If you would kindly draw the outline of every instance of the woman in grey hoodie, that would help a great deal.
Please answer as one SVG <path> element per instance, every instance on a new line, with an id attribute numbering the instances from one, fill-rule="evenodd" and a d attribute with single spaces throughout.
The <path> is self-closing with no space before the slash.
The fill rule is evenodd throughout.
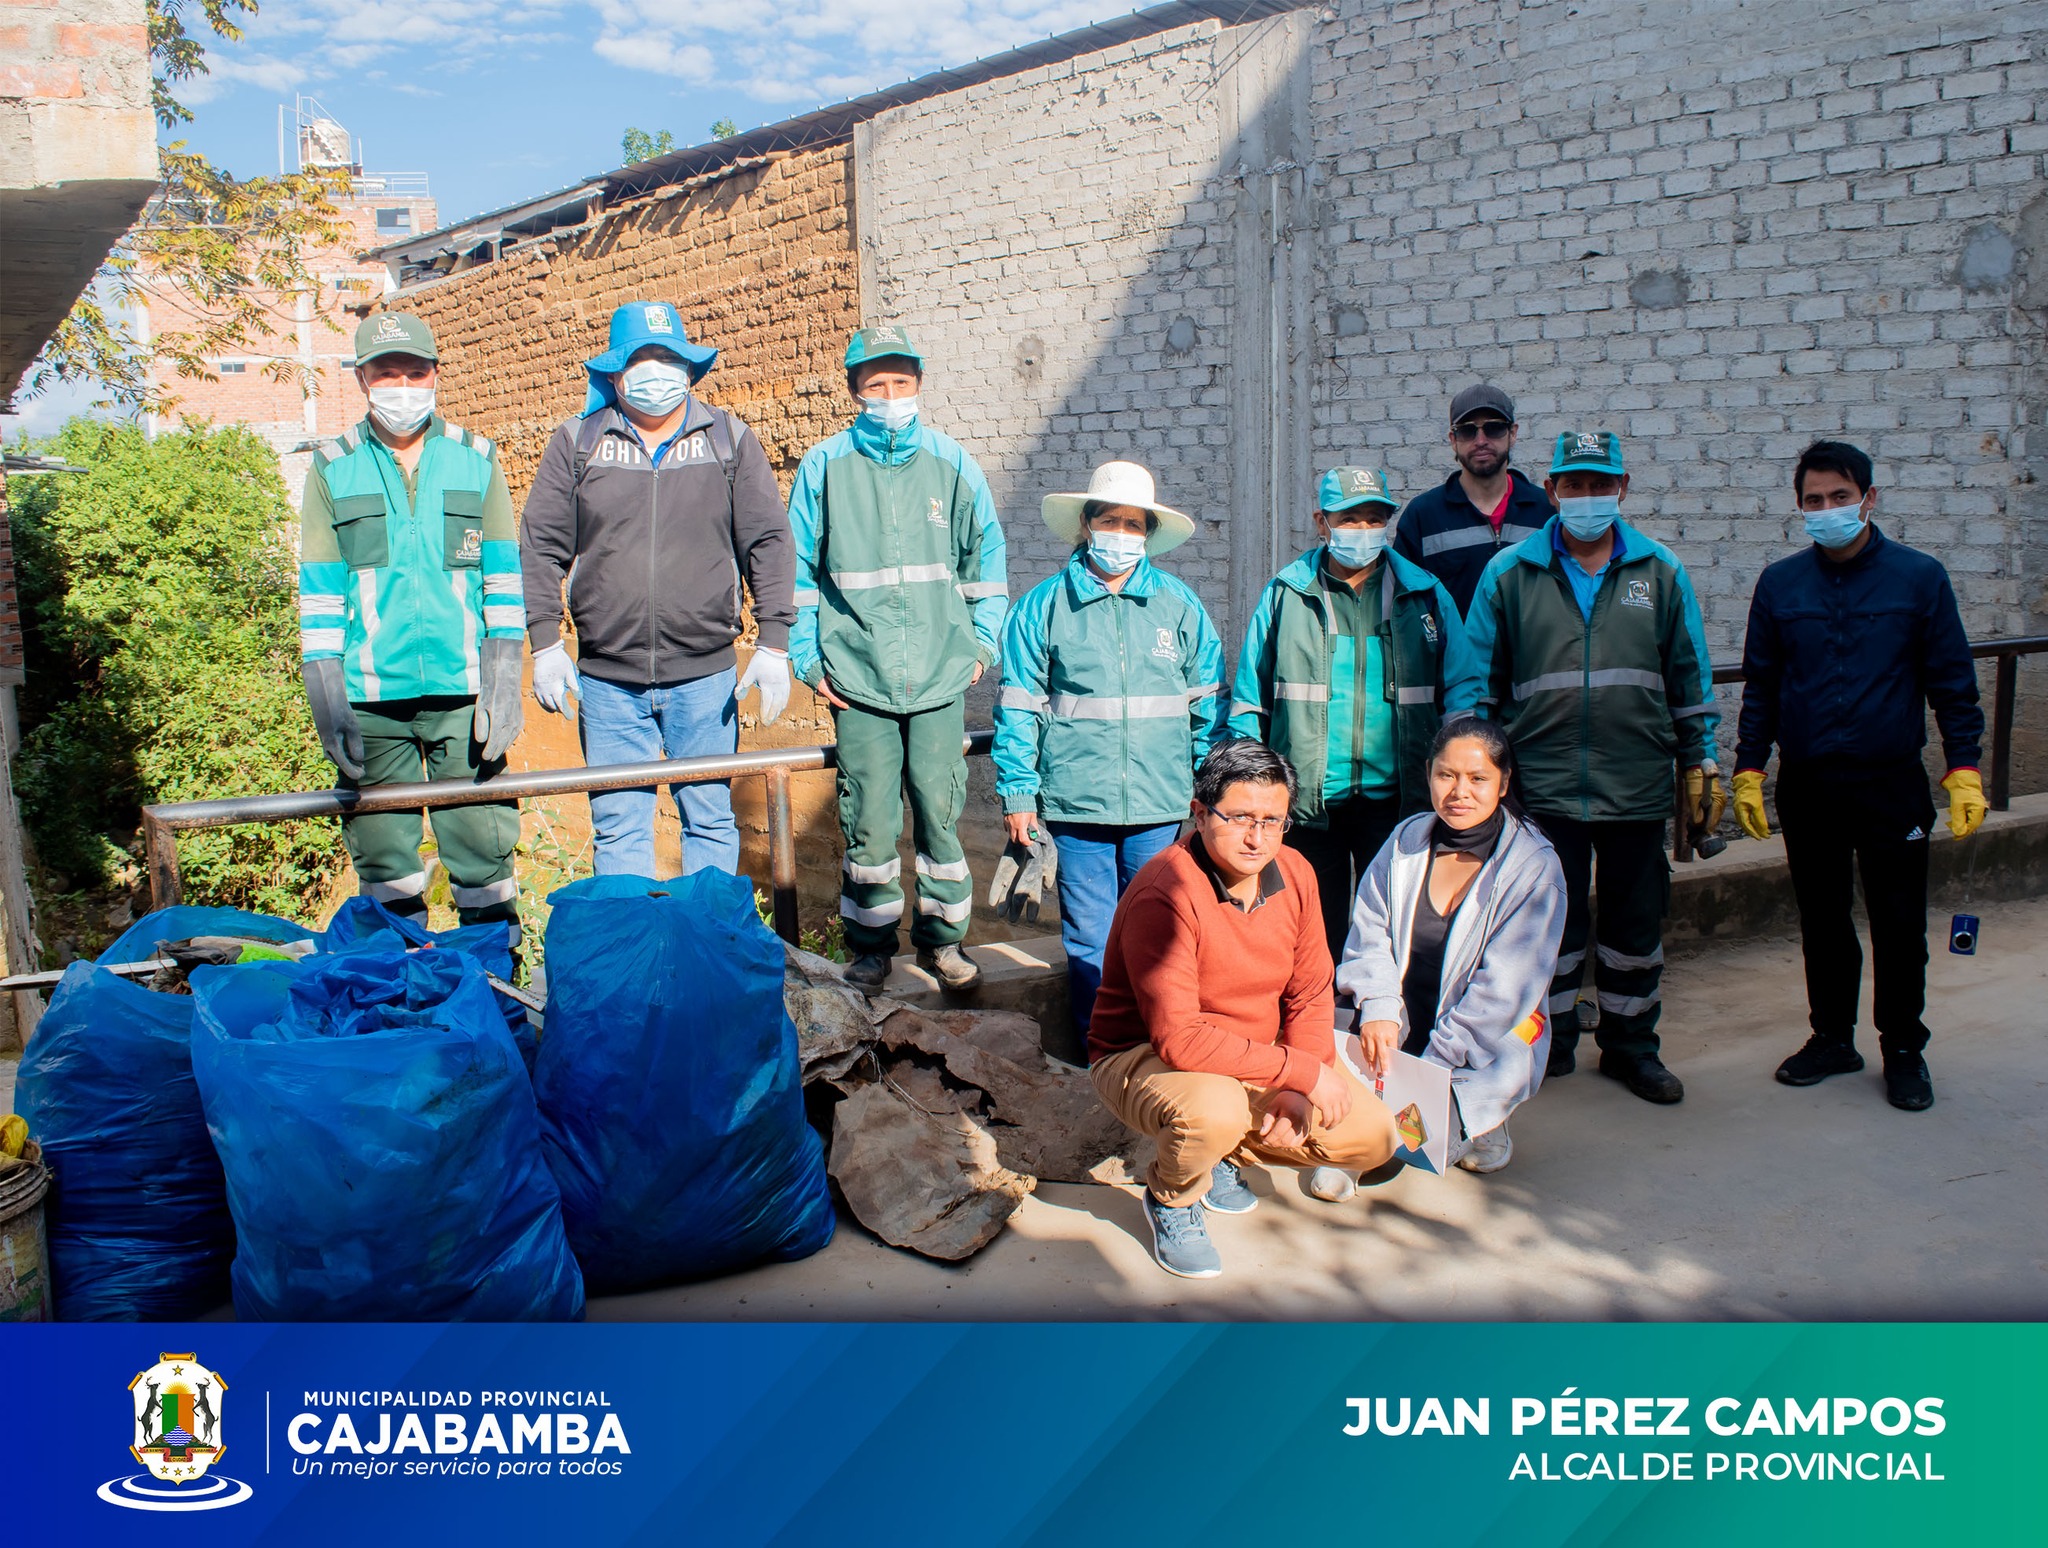
<path id="1" fill-rule="evenodd" d="M 1550 1032 L 1546 1000 L 1564 924 L 1565 886 L 1557 855 L 1546 837 L 1505 802 L 1513 771 L 1512 750 L 1499 727 L 1465 716 L 1445 723 L 1431 747 L 1429 780 L 1434 811 L 1409 818 L 1395 829 L 1359 886 L 1335 989 L 1356 1007 L 1360 1039 L 1369 1065 L 1382 1069 L 1397 1048 L 1449 1068 L 1463 1135 L 1453 1135 L 1451 1158 L 1471 1172 L 1494 1172 L 1507 1165 L 1512 1149 L 1505 1122 L 1514 1108 L 1534 1094 L 1543 1076 Z M 1355 1179 L 1326 1169 L 1310 1175 L 1309 1190 L 1320 1198 L 1344 1198 L 1354 1191 Z"/>

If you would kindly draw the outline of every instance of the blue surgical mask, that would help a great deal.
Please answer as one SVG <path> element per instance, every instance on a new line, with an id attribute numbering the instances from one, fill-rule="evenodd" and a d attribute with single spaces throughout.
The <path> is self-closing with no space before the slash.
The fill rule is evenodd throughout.
<path id="1" fill-rule="evenodd" d="M 649 416 L 665 417 L 684 401 L 690 390 L 691 380 L 687 368 L 675 361 L 651 359 L 629 365 L 616 379 L 619 396 L 629 407 Z"/>
<path id="2" fill-rule="evenodd" d="M 1133 569 L 1145 553 L 1147 539 L 1144 535 L 1110 531 L 1091 531 L 1088 546 L 1089 557 L 1100 570 L 1109 575 L 1121 575 Z"/>
<path id="3" fill-rule="evenodd" d="M 1844 547 L 1855 541 L 1864 526 L 1863 507 L 1860 501 L 1855 504 L 1801 513 L 1806 534 L 1822 547 L 1832 549 Z"/>
<path id="4" fill-rule="evenodd" d="M 1562 525 L 1568 534 L 1582 542 L 1596 541 L 1608 532 L 1619 517 L 1619 496 L 1603 495 L 1589 497 L 1560 499 L 1559 506 Z"/>
<path id="5" fill-rule="evenodd" d="M 917 395 L 893 399 L 869 398 L 862 400 L 862 415 L 878 428 L 891 433 L 896 433 L 906 429 L 917 419 L 919 411 L 919 399 Z"/>
<path id="6" fill-rule="evenodd" d="M 1392 535 L 1391 523 L 1377 527 L 1359 526 L 1331 526 L 1327 543 L 1329 554 L 1338 563 L 1350 569 L 1364 569 L 1376 562 L 1387 545 Z"/>

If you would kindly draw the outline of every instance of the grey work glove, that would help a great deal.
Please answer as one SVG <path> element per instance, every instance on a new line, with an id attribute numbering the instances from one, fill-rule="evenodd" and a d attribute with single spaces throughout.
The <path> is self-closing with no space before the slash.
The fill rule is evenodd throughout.
<path id="1" fill-rule="evenodd" d="M 323 749 L 344 776 L 359 781 L 364 775 L 364 744 L 360 725 L 346 695 L 343 662 L 331 657 L 303 661 L 302 672 L 312 716 Z"/>
<path id="2" fill-rule="evenodd" d="M 522 663 L 524 640 L 507 638 L 487 638 L 483 641 L 480 666 L 480 688 L 473 719 L 473 738 L 481 747 L 480 762 L 490 763 L 504 756 L 523 726 Z"/>
<path id="3" fill-rule="evenodd" d="M 1055 889 L 1057 873 L 1057 850 L 1050 836 L 1040 831 L 1030 844 L 1010 843 L 1006 845 L 993 878 L 987 900 L 990 906 L 1012 922 L 1036 923 L 1040 920 L 1044 897 Z"/>

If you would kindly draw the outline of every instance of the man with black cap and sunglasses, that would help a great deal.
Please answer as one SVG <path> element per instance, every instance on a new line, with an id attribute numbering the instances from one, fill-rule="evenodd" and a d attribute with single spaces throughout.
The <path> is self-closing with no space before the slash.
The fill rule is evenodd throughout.
<path id="1" fill-rule="evenodd" d="M 1516 473 L 1509 465 L 1518 430 L 1512 398 L 1498 386 L 1482 382 L 1460 391 L 1451 401 L 1448 440 L 1460 468 L 1439 485 L 1413 498 L 1401 512 L 1392 543 L 1395 552 L 1435 575 L 1462 613 L 1468 613 L 1482 574 L 1497 552 L 1538 533 L 1553 513 L 1543 487 Z"/>

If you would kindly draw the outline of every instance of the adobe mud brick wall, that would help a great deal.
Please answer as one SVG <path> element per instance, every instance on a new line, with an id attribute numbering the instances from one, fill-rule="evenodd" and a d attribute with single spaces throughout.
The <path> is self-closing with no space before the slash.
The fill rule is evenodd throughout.
<path id="1" fill-rule="evenodd" d="M 859 324 L 859 294 L 850 218 L 850 154 L 844 145 L 775 156 L 698 180 L 606 214 L 594 224 L 509 252 L 502 260 L 397 293 L 385 306 L 417 312 L 433 327 L 442 356 L 440 403 L 446 416 L 495 439 L 516 501 L 522 500 L 548 436 L 584 403 L 583 360 L 603 350 L 612 309 L 634 299 L 665 299 L 679 307 L 691 338 L 722 352 L 703 386 L 703 397 L 733 411 L 755 429 L 785 485 L 804 450 L 851 420 L 841 363 L 847 335 Z"/>

